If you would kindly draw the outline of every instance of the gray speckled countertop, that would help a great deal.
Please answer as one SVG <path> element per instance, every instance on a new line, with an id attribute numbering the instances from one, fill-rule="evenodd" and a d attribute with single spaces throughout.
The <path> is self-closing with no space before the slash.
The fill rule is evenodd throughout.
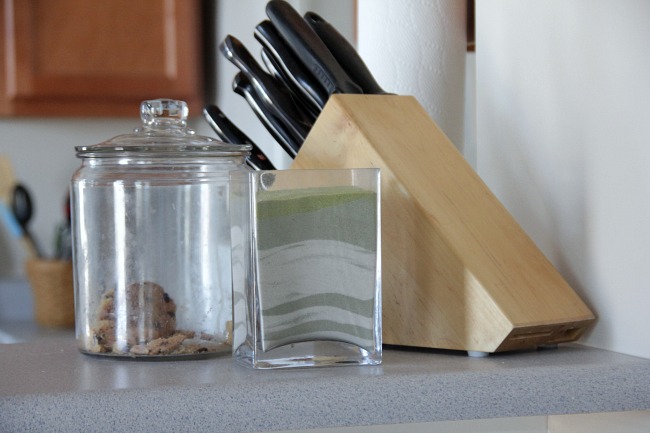
<path id="1" fill-rule="evenodd" d="M 69 432 L 130 431 L 149 432 L 174 431 L 247 432 L 341 426 L 403 423 L 575 413 L 650 409 L 650 360 L 574 345 L 545 350 L 492 355 L 487 358 L 469 358 L 465 354 L 442 351 L 385 350 L 383 366 L 376 367 L 336 367 L 313 369 L 257 371 L 236 364 L 228 357 L 207 360 L 162 362 L 125 361 L 87 356 L 78 352 L 71 333 L 54 333 L 22 344 L 0 345 L 0 431 L 62 431 Z"/>

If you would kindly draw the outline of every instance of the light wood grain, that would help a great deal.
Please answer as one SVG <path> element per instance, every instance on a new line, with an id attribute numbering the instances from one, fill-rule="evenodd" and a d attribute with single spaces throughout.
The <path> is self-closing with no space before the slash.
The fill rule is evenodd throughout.
<path id="1" fill-rule="evenodd" d="M 383 338 L 385 344 L 490 352 L 502 351 L 575 340 L 594 319 L 594 315 L 513 218 L 412 96 L 336 95 L 330 99 L 293 163 L 292 168 L 330 168 L 379 167 L 382 171 L 382 244 Z"/>
<path id="2" fill-rule="evenodd" d="M 7 205 L 9 205 L 11 198 L 12 193 L 16 182 L 14 175 L 13 169 L 10 161 L 8 157 L 0 154 L 0 201 L 4 202 Z"/>

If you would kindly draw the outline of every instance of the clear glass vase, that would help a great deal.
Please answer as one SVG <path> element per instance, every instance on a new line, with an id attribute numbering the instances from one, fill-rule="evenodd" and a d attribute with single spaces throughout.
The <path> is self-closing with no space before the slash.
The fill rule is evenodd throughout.
<path id="1" fill-rule="evenodd" d="M 338 169 L 334 170 L 295 170 L 234 173 L 231 192 L 233 291 L 234 324 L 233 335 L 233 354 L 236 359 L 255 368 L 305 367 L 339 365 L 380 365 L 382 355 L 381 318 L 380 190 L 378 169 Z"/>

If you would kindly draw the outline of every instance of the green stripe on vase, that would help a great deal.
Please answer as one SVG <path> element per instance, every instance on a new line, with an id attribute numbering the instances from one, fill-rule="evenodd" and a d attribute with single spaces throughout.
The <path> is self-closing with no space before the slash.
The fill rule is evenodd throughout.
<path id="1" fill-rule="evenodd" d="M 319 293 L 291 301 L 269 308 L 263 310 L 264 316 L 279 316 L 295 312 L 305 308 L 318 307 L 329 307 L 341 309 L 368 318 L 372 318 L 374 307 L 374 299 L 362 300 L 346 295 L 334 293 Z"/>

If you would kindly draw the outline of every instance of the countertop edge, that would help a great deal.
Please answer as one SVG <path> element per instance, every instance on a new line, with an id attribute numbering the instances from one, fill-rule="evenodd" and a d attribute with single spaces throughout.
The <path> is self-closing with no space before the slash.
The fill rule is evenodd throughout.
<path id="1" fill-rule="evenodd" d="M 182 385 L 141 388 L 93 390 L 28 394 L 0 397 L 0 431 L 40 431 L 44 428 L 70 432 L 79 431 L 89 432 L 136 428 L 140 431 L 214 431 L 243 432 L 444 421 L 581 413 L 625 411 L 650 409 L 650 361 L 598 350 L 580 347 L 567 350 L 586 359 L 593 354 L 599 362 L 559 363 L 552 361 L 565 355 L 561 349 L 557 354 L 544 354 L 549 364 L 510 368 L 460 369 L 456 371 L 420 369 L 418 365 L 405 365 L 378 375 L 352 374 L 343 367 L 340 375 L 330 373 L 329 377 L 312 377 L 303 372 L 294 376 L 281 374 L 268 381 L 269 375 L 260 375 L 261 380 L 253 379 L 258 372 L 251 373 L 252 379 L 229 383 Z M 400 363 L 411 358 L 409 354 L 397 353 Z M 430 359 L 449 361 L 444 354 L 436 354 Z M 492 359 L 496 365 L 515 356 Z M 421 361 L 421 354 L 412 356 Z"/>

